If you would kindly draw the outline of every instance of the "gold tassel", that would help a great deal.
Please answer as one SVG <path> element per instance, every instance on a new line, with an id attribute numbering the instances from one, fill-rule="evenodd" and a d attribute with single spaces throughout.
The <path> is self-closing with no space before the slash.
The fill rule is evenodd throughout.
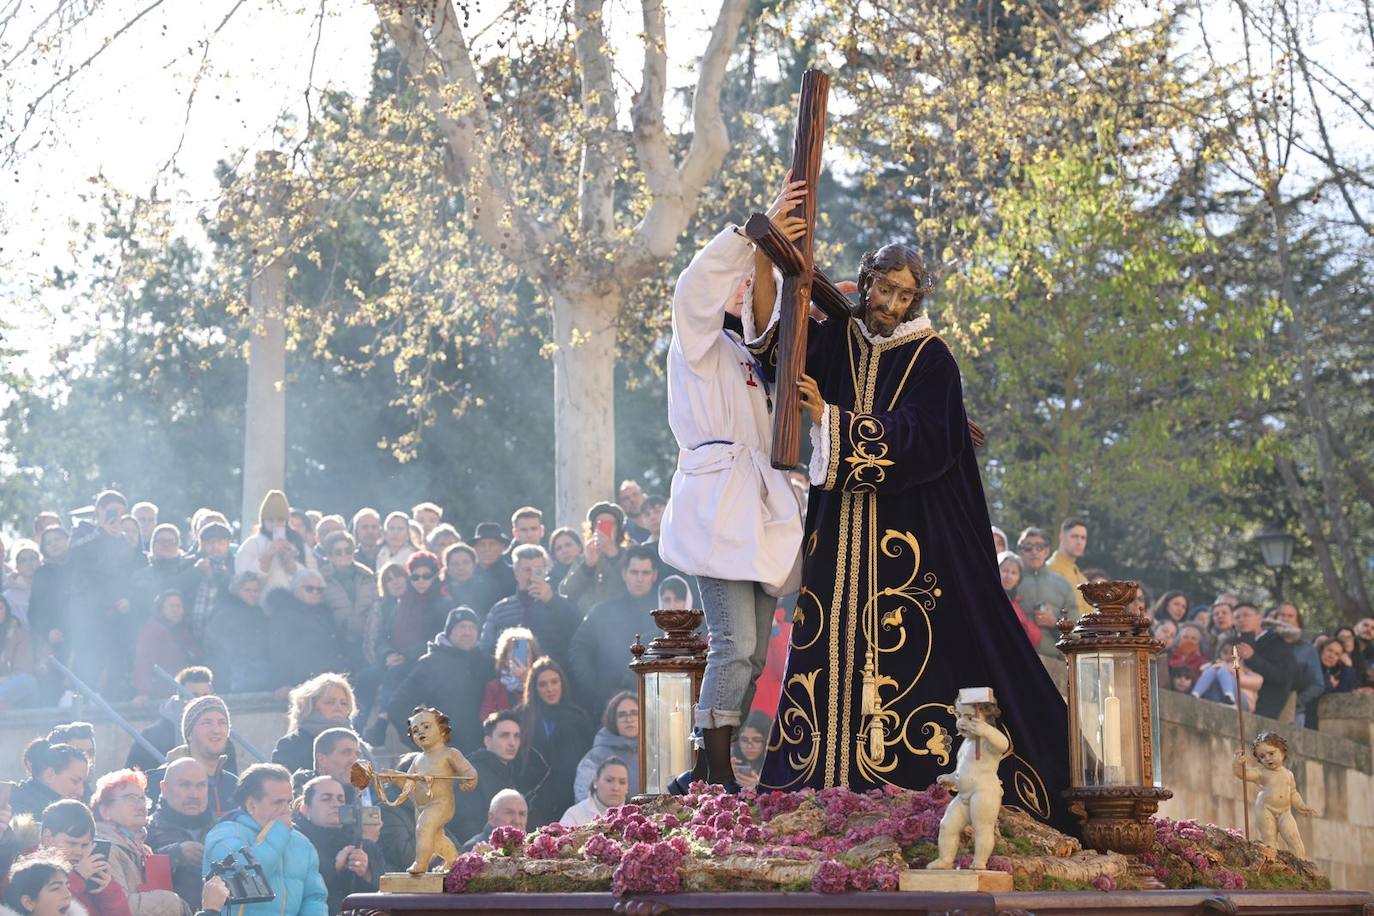
<path id="1" fill-rule="evenodd" d="M 870 663 L 865 667 L 862 677 L 861 712 L 862 716 L 870 716 L 875 714 L 877 710 L 876 695 L 876 678 Z"/>
<path id="2" fill-rule="evenodd" d="M 884 746 L 884 734 L 881 720 L 875 718 L 871 723 L 869 729 L 869 741 L 868 754 L 870 759 L 875 762 L 882 759 Z"/>

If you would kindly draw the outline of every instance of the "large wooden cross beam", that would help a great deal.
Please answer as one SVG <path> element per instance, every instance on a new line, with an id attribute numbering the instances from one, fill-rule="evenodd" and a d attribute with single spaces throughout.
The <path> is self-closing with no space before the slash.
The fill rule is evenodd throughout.
<path id="1" fill-rule="evenodd" d="M 823 71 L 813 69 L 805 71 L 801 84 L 791 172 L 793 180 L 807 182 L 805 199 L 799 204 L 806 222 L 805 232 L 794 246 L 764 214 L 753 214 L 744 230 L 784 275 L 780 297 L 779 347 L 776 371 L 777 391 L 771 459 L 774 468 L 795 469 L 800 459 L 801 412 L 797 385 L 805 364 L 808 311 L 817 279 L 813 256 L 817 197 L 816 190 L 824 138 L 829 78 Z M 826 279 L 821 301 L 847 315 L 845 299 Z"/>

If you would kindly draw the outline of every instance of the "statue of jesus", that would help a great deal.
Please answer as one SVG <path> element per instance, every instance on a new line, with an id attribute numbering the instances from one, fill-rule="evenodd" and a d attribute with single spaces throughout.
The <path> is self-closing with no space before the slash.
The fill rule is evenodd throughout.
<path id="1" fill-rule="evenodd" d="M 809 320 L 804 376 L 788 381 L 799 385 L 802 406 L 812 419 L 811 487 L 804 529 L 802 587 L 794 615 L 789 660 L 759 788 L 790 789 L 844 785 L 858 791 L 890 785 L 920 790 L 931 785 L 949 763 L 956 715 L 949 701 L 965 683 L 987 684 L 1001 700 L 1002 722 L 1011 744 L 1000 770 L 1008 801 L 1064 830 L 1078 831 L 1059 794 L 1068 782 L 1066 707 L 1021 628 L 1001 587 L 986 503 L 965 410 L 958 364 L 923 309 L 931 277 L 915 247 L 892 243 L 862 256 L 856 305 L 849 319 Z M 771 261 L 757 250 L 751 308 L 744 310 L 745 339 L 767 373 L 777 369 L 777 287 Z"/>

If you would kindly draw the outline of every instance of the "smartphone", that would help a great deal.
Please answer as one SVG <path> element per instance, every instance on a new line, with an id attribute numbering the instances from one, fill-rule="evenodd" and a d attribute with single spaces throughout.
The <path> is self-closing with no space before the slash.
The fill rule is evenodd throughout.
<path id="1" fill-rule="evenodd" d="M 0 781 L 0 808 L 4 808 L 10 806 L 11 794 L 16 783 Z"/>
<path id="2" fill-rule="evenodd" d="M 92 854 L 102 856 L 108 861 L 112 847 L 112 841 L 104 840 L 96 840 L 93 845 Z"/>
<path id="3" fill-rule="evenodd" d="M 273 528 L 272 535 L 272 539 L 276 542 L 285 538 L 285 528 L 279 526 Z"/>
<path id="4" fill-rule="evenodd" d="M 524 639 L 516 640 L 512 652 L 512 659 L 523 666 L 528 667 L 529 661 L 529 641 Z"/>
<path id="5" fill-rule="evenodd" d="M 376 827 L 380 827 L 382 823 L 382 814 L 380 806 L 363 806 L 361 810 L 361 824 L 363 828 Z"/>
<path id="6" fill-rule="evenodd" d="M 616 527 L 614 519 L 608 516 L 603 516 L 597 521 L 596 528 L 597 532 L 600 533 L 605 540 L 610 541 L 614 540 Z"/>

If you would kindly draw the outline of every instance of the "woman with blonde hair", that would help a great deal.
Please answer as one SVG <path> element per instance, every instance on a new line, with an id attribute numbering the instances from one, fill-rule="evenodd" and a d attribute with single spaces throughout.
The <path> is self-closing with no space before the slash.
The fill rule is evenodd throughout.
<path id="1" fill-rule="evenodd" d="M 330 728 L 351 728 L 352 717 L 356 710 L 356 700 L 351 686 L 343 675 L 335 673 L 322 673 L 291 689 L 288 696 L 289 705 L 287 733 L 276 742 L 271 760 L 293 772 L 314 767 L 313 747 L 315 738 L 320 732 Z"/>

